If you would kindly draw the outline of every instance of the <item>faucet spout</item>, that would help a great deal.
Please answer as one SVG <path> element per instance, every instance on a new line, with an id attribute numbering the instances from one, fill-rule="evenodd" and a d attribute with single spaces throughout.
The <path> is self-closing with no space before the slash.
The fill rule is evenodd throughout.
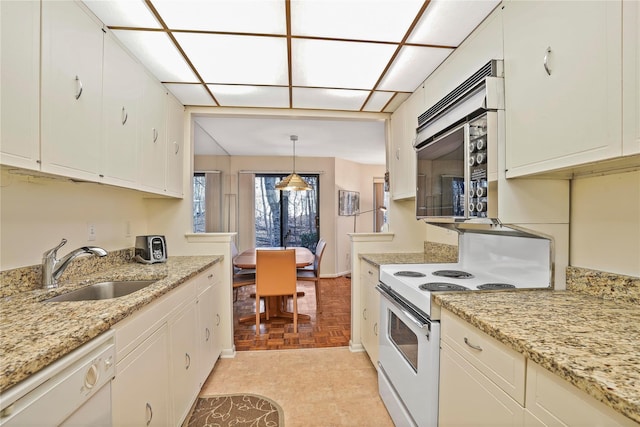
<path id="1" fill-rule="evenodd" d="M 72 260 L 81 255 L 90 254 L 102 257 L 107 255 L 107 251 L 99 247 L 91 246 L 82 247 L 74 250 L 59 260 L 56 258 L 58 249 L 68 242 L 66 239 L 62 239 L 61 243 L 57 246 L 45 252 L 43 255 L 42 271 L 43 283 L 43 288 L 53 288 L 57 287 L 57 280 L 67 268 Z"/>

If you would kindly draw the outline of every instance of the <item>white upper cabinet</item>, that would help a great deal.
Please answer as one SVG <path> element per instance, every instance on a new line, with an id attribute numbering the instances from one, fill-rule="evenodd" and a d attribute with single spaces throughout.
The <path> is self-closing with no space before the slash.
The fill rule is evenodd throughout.
<path id="1" fill-rule="evenodd" d="M 103 35 L 102 26 L 74 2 L 54 2 L 44 1 L 42 5 L 42 90 L 41 120 L 42 128 L 41 141 L 42 171 L 74 178 L 95 180 L 100 171 L 101 162 L 102 82 Z"/>
<path id="2" fill-rule="evenodd" d="M 622 73 L 623 91 L 623 155 L 640 154 L 640 28 L 640 4 L 636 1 L 624 1 L 622 5 L 623 19 L 623 69 Z"/>
<path id="3" fill-rule="evenodd" d="M 102 168 L 105 181 L 130 186 L 137 184 L 138 180 L 139 146 L 139 129 L 142 93 L 141 87 L 142 81 L 142 71 L 139 66 L 128 53 L 119 46 L 111 34 L 106 34 L 104 40 L 103 117 L 103 164 Z"/>
<path id="4" fill-rule="evenodd" d="M 504 37 L 506 134 L 507 144 L 506 158 L 507 178 L 552 171 L 607 159 L 622 155 L 621 132 L 622 76 L 622 1 L 550 1 L 538 2 L 513 0 L 504 2 Z"/>
<path id="5" fill-rule="evenodd" d="M 166 115 L 167 93 L 163 86 L 150 77 L 145 77 L 143 84 L 143 102 L 145 107 L 142 113 L 142 123 L 140 137 L 142 161 L 142 173 L 141 182 L 143 189 L 158 192 L 164 192 L 165 188 L 166 158 L 167 151 L 166 128 Z"/>
<path id="6" fill-rule="evenodd" d="M 166 190 L 168 194 L 180 197 L 183 195 L 183 170 L 184 148 L 183 144 L 184 122 L 184 106 L 177 101 L 172 95 L 167 95 L 167 160 L 166 183 Z"/>
<path id="7" fill-rule="evenodd" d="M 40 50 L 40 3 L 36 1 L 22 2 L 14 1 L 8 2 L 2 1 L 0 5 L 0 77 L 2 88 L 0 92 L 0 164 L 38 170 L 40 166 L 39 139 L 39 90 L 40 68 L 39 58 Z"/>

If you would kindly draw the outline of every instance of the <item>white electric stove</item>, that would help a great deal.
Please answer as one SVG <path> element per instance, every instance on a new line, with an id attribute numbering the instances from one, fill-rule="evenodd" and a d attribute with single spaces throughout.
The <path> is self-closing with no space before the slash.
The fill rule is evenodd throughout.
<path id="1" fill-rule="evenodd" d="M 380 293 L 379 359 L 378 363 L 379 393 L 396 426 L 438 427 L 438 395 L 440 324 L 437 310 L 431 310 L 431 296 L 433 292 L 450 291 L 464 292 L 500 289 L 549 288 L 552 284 L 551 243 L 548 239 L 503 233 L 486 234 L 465 232 L 459 235 L 459 262 L 438 264 L 403 264 L 383 265 L 380 269 L 380 282 L 377 288 Z"/>

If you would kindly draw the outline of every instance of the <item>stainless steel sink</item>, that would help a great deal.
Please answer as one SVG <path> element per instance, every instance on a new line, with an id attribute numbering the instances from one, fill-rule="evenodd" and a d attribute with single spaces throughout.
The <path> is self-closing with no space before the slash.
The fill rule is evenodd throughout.
<path id="1" fill-rule="evenodd" d="M 102 282 L 94 284 L 45 300 L 45 302 L 80 301 L 112 299 L 128 295 L 144 288 L 156 282 L 158 280 L 134 280 L 130 281 L 114 281 Z"/>

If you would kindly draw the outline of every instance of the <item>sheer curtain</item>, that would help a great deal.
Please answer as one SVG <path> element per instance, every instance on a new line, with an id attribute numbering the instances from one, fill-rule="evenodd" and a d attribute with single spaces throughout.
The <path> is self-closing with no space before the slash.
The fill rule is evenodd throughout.
<path id="1" fill-rule="evenodd" d="M 255 246 L 255 174 L 250 172 L 239 172 L 238 179 L 238 243 L 238 249 L 241 251 Z"/>

